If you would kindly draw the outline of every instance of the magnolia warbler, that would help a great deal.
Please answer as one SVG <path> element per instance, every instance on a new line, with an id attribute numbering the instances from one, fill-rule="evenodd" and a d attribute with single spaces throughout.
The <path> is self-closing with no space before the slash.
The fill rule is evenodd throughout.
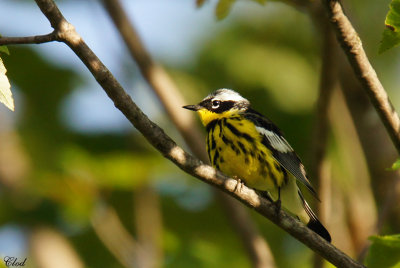
<path id="1" fill-rule="evenodd" d="M 207 131 L 206 147 L 210 161 L 213 166 L 227 175 L 240 179 L 248 186 L 264 193 L 266 197 L 275 202 L 281 203 L 284 208 L 299 218 L 309 228 L 330 242 L 331 238 L 329 233 L 321 223 L 304 198 L 302 192 L 297 186 L 296 179 L 306 186 L 309 191 L 318 199 L 315 191 L 307 178 L 305 169 L 300 159 L 283 136 L 281 132 L 270 120 L 250 107 L 250 102 L 235 91 L 228 89 L 219 89 L 206 97 L 196 105 L 189 105 L 182 107 L 197 112 Z"/>

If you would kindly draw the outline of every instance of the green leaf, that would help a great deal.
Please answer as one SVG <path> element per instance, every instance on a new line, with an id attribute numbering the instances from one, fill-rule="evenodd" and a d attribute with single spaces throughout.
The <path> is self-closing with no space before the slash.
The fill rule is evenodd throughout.
<path id="1" fill-rule="evenodd" d="M 400 44 L 400 0 L 392 0 L 391 4 L 390 5 L 390 9 L 386 17 L 385 21 L 385 25 L 386 27 L 384 31 L 379 49 L 379 53 L 382 53 L 387 50 L 391 48 Z"/>
<path id="2" fill-rule="evenodd" d="M 6 69 L 1 58 L 0 59 L 0 102 L 2 103 L 11 110 L 14 111 L 14 101 L 13 99 L 11 89 L 10 91 L 11 86 L 9 82 L 8 78 L 6 75 L 7 70 Z"/>
<path id="3" fill-rule="evenodd" d="M 220 20 L 226 17 L 229 13 L 233 5 L 233 3 L 237 0 L 219 0 L 219 1 L 216 8 L 216 16 L 218 20 Z"/>
<path id="4" fill-rule="evenodd" d="M 10 53 L 8 49 L 8 47 L 3 45 L 4 46 L 0 46 L 0 52 L 2 52 L 8 55 L 10 55 Z"/>
<path id="5" fill-rule="evenodd" d="M 393 163 L 392 167 L 391 167 L 386 170 L 390 171 L 394 171 L 400 169 L 400 158 L 398 159 Z"/>
<path id="6" fill-rule="evenodd" d="M 395 235 L 383 236 L 372 236 L 368 239 L 372 241 L 372 243 L 370 248 L 366 259 L 366 263 L 367 267 L 372 268 L 400 268 L 400 234 Z"/>

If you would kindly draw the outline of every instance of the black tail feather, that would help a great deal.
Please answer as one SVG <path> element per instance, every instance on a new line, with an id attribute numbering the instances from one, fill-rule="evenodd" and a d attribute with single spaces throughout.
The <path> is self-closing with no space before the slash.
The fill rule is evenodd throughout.
<path id="1" fill-rule="evenodd" d="M 326 240 L 326 241 L 331 242 L 331 237 L 328 231 L 327 230 L 321 223 L 318 219 L 314 219 L 310 218 L 310 220 L 308 224 L 307 223 L 307 227 L 313 231 Z"/>
<path id="2" fill-rule="evenodd" d="M 308 204 L 303 197 L 299 189 L 299 194 L 303 202 L 303 206 L 307 214 L 310 218 L 309 222 L 307 223 L 307 227 L 319 235 L 326 240 L 326 241 L 331 242 L 331 237 L 329 233 L 319 220 Z"/>

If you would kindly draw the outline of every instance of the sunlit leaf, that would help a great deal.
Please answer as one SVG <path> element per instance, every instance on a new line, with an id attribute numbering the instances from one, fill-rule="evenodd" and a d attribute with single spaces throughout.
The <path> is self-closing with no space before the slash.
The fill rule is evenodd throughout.
<path id="1" fill-rule="evenodd" d="M 393 170 L 398 170 L 400 167 L 400 159 L 398 159 L 393 163 L 392 167 L 387 169 L 388 170 L 395 171 Z"/>
<path id="2" fill-rule="evenodd" d="M 14 111 L 14 101 L 13 99 L 11 89 L 10 91 L 11 86 L 8 79 L 6 75 L 7 70 L 6 69 L 1 58 L 0 59 L 0 102 L 2 103 L 11 110 Z"/>
<path id="3" fill-rule="evenodd" d="M 236 0 L 219 0 L 219 1 L 216 8 L 216 15 L 217 19 L 221 20 L 222 19 L 226 17 L 229 13 L 230 12 L 233 5 Z"/>
<path id="4" fill-rule="evenodd" d="M 381 53 L 391 48 L 400 44 L 400 0 L 392 0 L 389 11 L 387 14 L 385 21 L 385 25 L 386 27 L 384 31 L 379 49 L 379 53 Z"/>
<path id="5" fill-rule="evenodd" d="M 400 236 L 398 233 L 397 235 L 383 236 L 373 236 L 369 238 L 372 242 L 371 246 L 366 259 L 366 263 L 367 267 L 372 268 L 384 268 L 388 267 L 395 268 L 400 268 Z"/>

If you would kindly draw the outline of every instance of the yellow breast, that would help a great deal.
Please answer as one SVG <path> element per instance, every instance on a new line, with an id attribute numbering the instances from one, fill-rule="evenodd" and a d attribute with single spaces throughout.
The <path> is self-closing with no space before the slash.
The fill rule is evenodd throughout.
<path id="1" fill-rule="evenodd" d="M 247 186 L 260 190 L 264 190 L 271 191 L 282 185 L 285 179 L 286 173 L 276 160 L 272 156 L 271 151 L 261 143 L 262 137 L 257 131 L 254 124 L 239 114 L 238 114 L 212 121 L 208 127 L 207 148 L 212 165 L 227 175 L 232 176 L 236 176 L 245 182 Z"/>

